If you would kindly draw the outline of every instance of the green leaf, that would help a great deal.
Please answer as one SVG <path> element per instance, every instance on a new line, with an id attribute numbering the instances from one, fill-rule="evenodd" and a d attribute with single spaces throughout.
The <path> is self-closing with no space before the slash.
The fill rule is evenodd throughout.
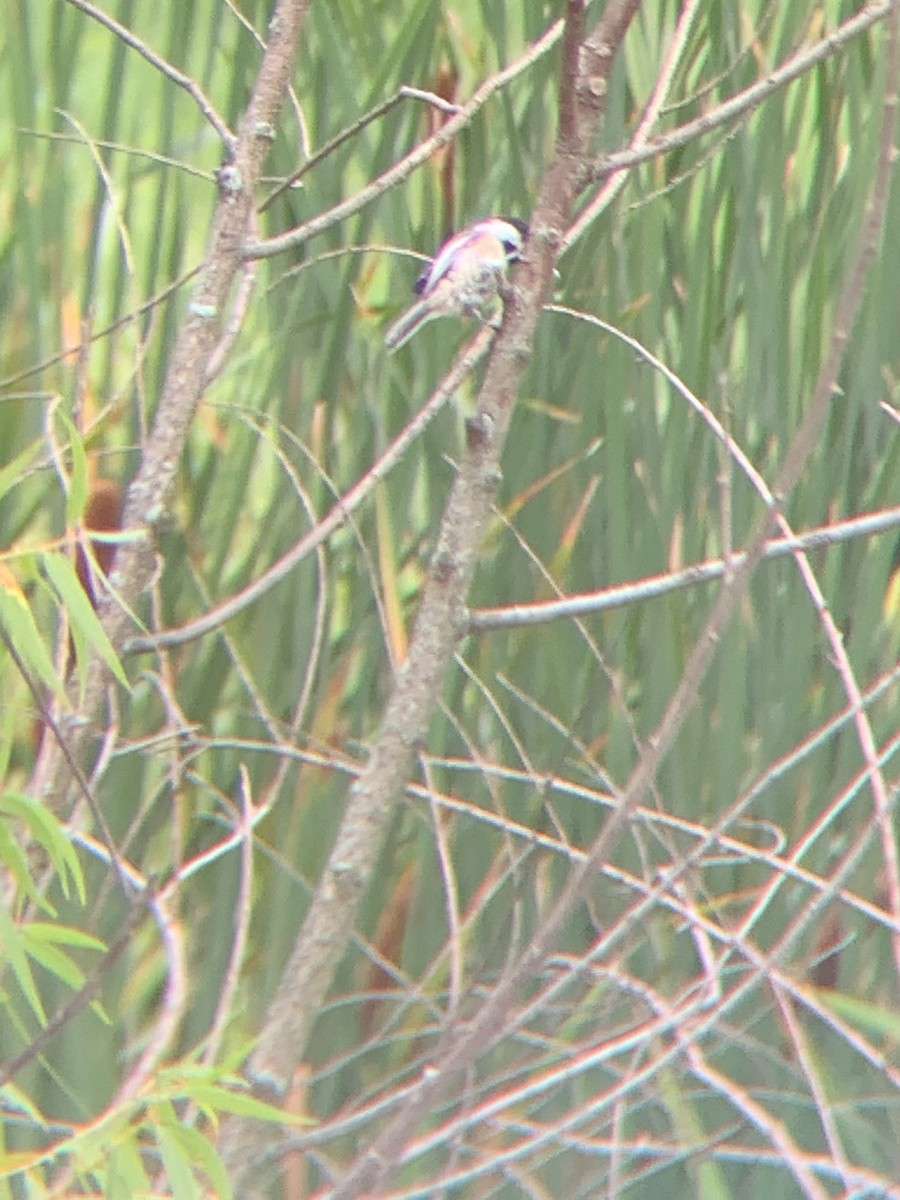
<path id="1" fill-rule="evenodd" d="M 882 1035 L 886 1035 L 895 1040 L 900 1038 L 900 1016 L 893 1010 L 850 995 L 845 993 L 826 989 L 816 989 L 815 994 L 821 1004 L 852 1024 L 859 1030 Z"/>
<path id="2" fill-rule="evenodd" d="M 160 1086 L 169 1095 L 183 1095 L 204 1107 L 212 1118 L 218 1111 L 244 1115 L 280 1124 L 305 1124 L 315 1123 L 311 1119 L 291 1114 L 278 1107 L 256 1099 L 246 1091 L 246 1082 L 236 1077 L 223 1079 L 217 1068 L 194 1064 L 190 1065 L 181 1064 L 159 1073 Z"/>
<path id="3" fill-rule="evenodd" d="M 179 1149 L 195 1171 L 202 1170 L 213 1185 L 214 1193 L 218 1200 L 229 1200 L 233 1193 L 229 1179 L 223 1163 L 210 1139 L 197 1129 L 176 1123 L 169 1123 L 155 1127 L 161 1142 L 163 1137 L 169 1138 L 171 1142 L 177 1143 Z M 163 1151 L 164 1160 L 168 1161 Z"/>
<path id="4" fill-rule="evenodd" d="M 32 939 L 30 926 L 25 926 L 23 930 L 24 943 L 30 959 L 43 967 L 50 973 L 74 990 L 80 989 L 84 984 L 86 976 L 84 971 L 67 955 L 56 947 L 47 943 L 40 938 Z"/>
<path id="5" fill-rule="evenodd" d="M 45 945 L 54 944 L 63 944 L 103 952 L 107 951 L 107 946 L 103 941 L 92 935 L 76 928 L 44 922 L 30 922 L 28 926 L 29 931 L 36 941 L 42 941 Z"/>
<path id="6" fill-rule="evenodd" d="M 41 1025 L 46 1025 L 46 1017 L 31 970 L 26 947 L 26 940 L 23 933 L 11 918 L 5 904 L 0 904 L 0 956 L 8 962 L 24 994 Z"/>
<path id="7" fill-rule="evenodd" d="M 212 1115 L 218 1112 L 225 1112 L 280 1124 L 307 1125 L 316 1123 L 313 1119 L 290 1113 L 278 1107 L 259 1100 L 245 1092 L 232 1090 L 214 1085 L 198 1083 L 188 1089 L 190 1097 L 197 1103 L 201 1105 Z"/>
<path id="8" fill-rule="evenodd" d="M 33 677 L 33 683 L 42 683 L 57 695 L 64 695 L 64 685 L 54 666 L 51 653 L 48 649 L 34 620 L 25 596 L 11 572 L 5 566 L 0 572 L 0 625 L 19 657 L 24 667 Z"/>
<path id="9" fill-rule="evenodd" d="M 111 1148 L 105 1174 L 105 1188 L 106 1200 L 133 1200 L 137 1197 L 150 1194 L 150 1183 L 144 1168 L 142 1150 L 137 1138 L 123 1140 Z"/>
<path id="10" fill-rule="evenodd" d="M 26 826 L 31 836 L 46 852 L 58 874 L 60 884 L 67 898 L 73 885 L 81 904 L 86 900 L 85 883 L 78 855 L 67 834 L 51 811 L 43 804 L 26 795 L 15 792 L 0 793 L 0 814 L 5 813 L 22 821 Z"/>
<path id="11" fill-rule="evenodd" d="M 73 990 L 77 991 L 84 986 L 88 975 L 69 955 L 58 949 L 58 942 L 102 951 L 106 948 L 99 940 L 69 927 L 43 923 L 28 923 L 24 930 L 29 956 Z M 110 1018 L 99 1000 L 93 999 L 90 1006 L 100 1020 L 109 1026 Z"/>
<path id="12" fill-rule="evenodd" d="M 16 880 L 17 887 L 32 902 L 41 903 L 41 898 L 32 875 L 32 866 L 24 850 L 5 821 L 0 818 L 0 861 Z"/>
<path id="13" fill-rule="evenodd" d="M 40 442 L 36 442 L 29 445 L 10 462 L 0 469 L 0 500 L 13 487 L 21 481 L 27 470 L 40 453 L 42 448 Z"/>
<path id="14" fill-rule="evenodd" d="M 153 1129 L 159 1147 L 169 1185 L 176 1200 L 199 1200 L 202 1194 L 199 1184 L 194 1175 L 190 1159 L 185 1152 L 184 1140 L 180 1135 L 181 1131 L 174 1126 L 158 1125 Z"/>
<path id="15" fill-rule="evenodd" d="M 130 692 L 130 685 L 121 663 L 78 578 L 72 563 L 62 554 L 51 552 L 42 556 L 41 562 L 67 612 L 74 631 L 80 633 L 91 647 L 99 654 L 121 684 Z"/>
<path id="16" fill-rule="evenodd" d="M 8 1082 L 0 1088 L 0 1094 L 4 1111 L 11 1113 L 17 1112 L 22 1114 L 35 1123 L 43 1122 L 43 1118 L 39 1110 L 23 1090 Z"/>
<path id="17" fill-rule="evenodd" d="M 71 471 L 67 495 L 66 511 L 67 525 L 71 527 L 81 520 L 85 507 L 89 489 L 89 471 L 83 441 L 77 429 L 68 415 L 61 407 L 57 407 L 54 414 L 64 427 L 67 435 L 72 457 Z"/>

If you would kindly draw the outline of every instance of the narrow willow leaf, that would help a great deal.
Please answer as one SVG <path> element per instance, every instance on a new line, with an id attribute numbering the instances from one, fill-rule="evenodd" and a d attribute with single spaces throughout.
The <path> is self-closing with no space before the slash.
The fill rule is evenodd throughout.
<path id="1" fill-rule="evenodd" d="M 181 1138 L 176 1135 L 175 1128 L 160 1125 L 155 1127 L 154 1131 L 172 1194 L 178 1200 L 199 1200 L 202 1194 L 197 1180 L 194 1175 L 191 1162 L 184 1149 Z"/>
<path id="2" fill-rule="evenodd" d="M 60 599 L 65 606 L 73 628 L 82 634 L 87 642 L 101 657 L 121 684 L 130 691 L 130 686 L 121 663 L 100 622 L 87 595 L 84 590 L 70 561 L 62 554 L 51 552 L 42 556 L 41 561 Z"/>
<path id="3" fill-rule="evenodd" d="M 42 1026 L 46 1024 L 46 1017 L 31 970 L 26 949 L 26 938 L 11 917 L 5 905 L 0 903 L 0 955 L 10 966 L 27 1000 Z"/>
<path id="4" fill-rule="evenodd" d="M 0 1097 L 2 1101 L 4 1110 L 8 1113 L 18 1112 L 38 1123 L 43 1120 L 39 1110 L 22 1090 L 14 1085 L 9 1083 L 0 1088 Z"/>
<path id="5" fill-rule="evenodd" d="M 32 836 L 46 852 L 58 874 L 60 884 L 67 898 L 71 894 L 70 890 L 74 885 L 80 904 L 86 901 L 85 883 L 77 852 L 54 814 L 43 804 L 24 794 L 13 792 L 5 792 L 0 797 L 0 814 L 6 813 L 24 823 Z"/>
<path id="6" fill-rule="evenodd" d="M 124 1140 L 112 1149 L 106 1171 L 105 1191 L 107 1200 L 131 1200 L 135 1197 L 148 1194 L 150 1186 L 143 1164 L 143 1154 L 137 1138 Z"/>
<path id="7" fill-rule="evenodd" d="M 857 1029 L 866 1031 L 870 1034 L 883 1034 L 895 1039 L 900 1035 L 900 1017 L 889 1008 L 840 992 L 822 989 L 816 991 L 816 995 L 823 1005 L 854 1025 Z"/>
<path id="8" fill-rule="evenodd" d="M 44 922 L 30 922 L 28 927 L 30 935 L 47 945 L 54 945 L 58 944 L 93 950 L 103 954 L 107 949 L 106 944 L 95 936 L 73 927 Z"/>
<path id="9" fill-rule="evenodd" d="M 69 927 L 42 922 L 27 925 L 25 931 L 27 950 L 31 959 L 74 991 L 82 989 L 89 978 L 84 971 L 70 956 L 59 949 L 58 943 L 87 947 L 102 952 L 106 947 L 98 940 Z M 95 999 L 91 1003 L 91 1007 L 97 1017 L 107 1026 L 111 1023 L 109 1014 L 104 1009 L 101 1002 Z"/>
<path id="10" fill-rule="evenodd" d="M 0 469 L 0 500 L 13 487 L 20 482 L 27 469 L 38 455 L 42 448 L 40 443 L 36 442 L 28 446 L 11 461 Z"/>
<path id="11" fill-rule="evenodd" d="M 34 682 L 42 683 L 58 695 L 64 694 L 64 686 L 54 667 L 51 654 L 44 642 L 33 617 L 24 593 L 12 573 L 4 564 L 0 564 L 0 624 L 27 670 L 35 676 Z"/>
<path id="12" fill-rule="evenodd" d="M 40 903 L 40 896 L 32 875 L 32 867 L 26 854 L 5 821 L 0 820 L 0 862 L 16 881 L 17 887 L 30 901 Z"/>
<path id="13" fill-rule="evenodd" d="M 55 414 L 63 425 L 67 435 L 71 452 L 71 472 L 67 494 L 66 511 L 67 525 L 72 526 L 80 521 L 85 508 L 89 487 L 88 465 L 82 438 L 67 413 L 58 407 Z"/>
<path id="14" fill-rule="evenodd" d="M 259 1100 L 247 1093 L 212 1084 L 199 1083 L 187 1085 L 185 1090 L 187 1095 L 206 1110 L 212 1118 L 216 1112 L 225 1112 L 277 1123 L 309 1124 L 313 1122 L 309 1119 L 287 1113 L 282 1109 Z"/>
<path id="15" fill-rule="evenodd" d="M 214 1185 L 214 1194 L 221 1200 L 229 1200 L 232 1194 L 231 1185 L 221 1159 L 209 1139 L 200 1130 L 174 1123 L 157 1127 L 156 1132 L 165 1135 L 178 1144 L 183 1154 L 192 1167 L 194 1171 L 202 1170 Z"/>

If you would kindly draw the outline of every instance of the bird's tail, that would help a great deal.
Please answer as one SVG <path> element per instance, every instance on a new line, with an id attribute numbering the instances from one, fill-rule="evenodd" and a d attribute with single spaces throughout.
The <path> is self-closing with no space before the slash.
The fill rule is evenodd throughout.
<path id="1" fill-rule="evenodd" d="M 393 353 L 406 343 L 420 327 L 430 320 L 440 315 L 431 304 L 425 301 L 419 301 L 413 305 L 405 312 L 390 326 L 385 335 L 385 343 L 389 352 Z"/>

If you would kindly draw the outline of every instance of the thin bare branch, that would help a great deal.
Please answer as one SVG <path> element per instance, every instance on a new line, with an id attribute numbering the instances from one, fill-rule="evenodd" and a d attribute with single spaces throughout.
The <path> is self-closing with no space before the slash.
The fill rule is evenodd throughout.
<path id="1" fill-rule="evenodd" d="M 259 75 L 233 150 L 233 159 L 220 175 L 220 197 L 213 220 L 209 252 L 201 271 L 188 317 L 175 347 L 151 434 L 144 449 L 141 467 L 128 492 L 123 523 L 126 529 L 145 531 L 148 536 L 120 545 L 110 580 L 112 594 L 101 603 L 100 615 L 113 646 L 121 646 L 131 629 L 130 613 L 155 572 L 154 531 L 164 522 L 179 462 L 218 339 L 218 327 L 242 262 L 241 249 L 247 234 L 259 178 L 286 95 L 301 28 L 310 0 L 278 0 L 271 24 L 271 37 L 261 63 Z M 91 669 L 84 699 L 75 705 L 76 719 L 59 718 L 69 757 L 79 761 L 91 737 L 92 724 L 103 705 L 106 670 L 96 659 Z M 64 755 L 49 749 L 42 755 L 35 769 L 33 785 L 58 812 L 66 807 L 70 776 Z"/>
<path id="2" fill-rule="evenodd" d="M 633 149 L 603 156 L 595 165 L 590 177 L 597 182 L 617 172 L 653 159 L 689 144 L 720 126 L 728 123 L 750 112 L 779 90 L 807 73 L 815 66 L 831 57 L 840 49 L 878 23 L 887 19 L 892 9 L 891 1 L 868 5 L 833 32 L 809 48 L 798 52 L 764 78 L 700 117 Z M 579 222 L 576 233 L 584 232 Z"/>
<path id="3" fill-rule="evenodd" d="M 519 382 L 523 376 L 543 300 L 550 288 L 556 257 L 576 199 L 576 177 L 604 110 L 607 82 L 615 56 L 640 0 L 612 0 L 597 28 L 579 52 L 562 56 L 576 74 L 562 78 L 560 97 L 575 96 L 578 110 L 576 142 L 571 129 L 560 131 L 556 151 L 532 223 L 520 282 L 508 300 L 504 325 L 489 361 L 476 417 L 469 423 L 467 451 L 449 499 L 411 643 L 408 664 L 399 675 L 367 767 L 352 788 L 345 816 L 293 951 L 249 1070 L 256 1081 L 279 1094 L 285 1092 L 348 938 L 359 903 L 376 862 L 391 813 L 409 774 L 419 742 L 426 732 L 464 617 L 464 602 L 473 574 L 477 548 L 500 477 L 499 465 Z M 450 1075 L 439 1072 L 415 1093 L 379 1140 L 376 1148 L 347 1173 L 332 1193 L 334 1200 L 346 1200 L 379 1185 L 397 1158 L 399 1149 L 436 1092 L 438 1077 L 445 1086 Z M 245 1170 L 262 1148 L 250 1129 L 243 1129 L 228 1138 L 227 1157 L 235 1171 Z M 573 2 L 568 12 L 569 36 L 578 41 L 582 6 Z M 451 1047 L 447 1056 L 461 1064 Z"/>
<path id="4" fill-rule="evenodd" d="M 235 136 L 194 79 L 180 71 L 153 50 L 133 32 L 87 0 L 65 0 L 73 7 L 78 9 L 113 33 L 117 38 L 134 50 L 157 70 L 190 95 L 221 139 L 229 159 L 235 148 Z"/>
<path id="5" fill-rule="evenodd" d="M 287 179 L 280 183 L 260 205 L 258 211 L 262 213 L 271 206 L 278 197 L 297 185 L 301 179 L 369 125 L 384 116 L 407 99 L 415 99 L 446 113 L 453 115 L 460 112 L 460 106 L 449 102 L 434 93 L 403 86 L 391 98 L 369 111 L 325 144 Z"/>
<path id="6" fill-rule="evenodd" d="M 746 562 L 746 552 L 738 552 L 725 559 L 713 559 L 676 571 L 596 591 L 533 604 L 509 605 L 498 608 L 471 610 L 467 629 L 474 633 L 528 626 L 611 610 L 698 585 L 724 579 L 732 569 Z M 772 560 L 895 529 L 900 525 L 900 506 L 817 527 L 808 531 L 768 541 L 763 549 L 762 559 Z"/>
<path id="7" fill-rule="evenodd" d="M 487 80 L 464 106 L 431 136 L 370 184 L 331 209 L 320 214 L 298 227 L 283 234 L 254 244 L 248 243 L 243 252 L 246 258 L 274 257 L 289 249 L 300 246 L 360 211 L 377 198 L 407 178 L 434 155 L 437 150 L 450 143 L 474 118 L 490 99 L 554 48 L 563 33 L 563 21 L 555 21 L 546 33 L 513 63 Z"/>
<path id="8" fill-rule="evenodd" d="M 199 618 L 177 629 L 132 639 L 126 644 L 124 653 L 131 654 L 153 649 L 184 644 L 217 629 L 265 595 L 311 553 L 326 542 L 335 531 L 341 528 L 399 461 L 413 442 L 454 395 L 461 383 L 488 351 L 491 338 L 490 331 L 482 330 L 469 346 L 465 347 L 450 370 L 429 399 L 376 462 L 315 526 L 275 563 L 240 592 Z"/>
<path id="9" fill-rule="evenodd" d="M 828 411 L 833 384 L 859 308 L 885 214 L 894 115 L 892 103 L 885 106 L 883 152 L 869 210 L 835 320 L 834 331 L 807 413 L 789 448 L 774 490 L 774 502 L 749 541 L 744 562 L 731 572 L 658 727 L 610 817 L 583 863 L 573 869 L 568 881 L 528 947 L 487 1000 L 467 1031 L 440 1057 L 372 1147 L 330 1192 L 331 1200 L 343 1200 L 382 1185 L 401 1157 L 410 1134 L 434 1107 L 456 1074 L 515 1024 L 517 1029 L 529 1020 L 535 1005 L 545 1006 L 546 996 L 517 1009 L 514 1001 L 525 982 L 538 978 L 576 904 L 581 902 L 649 789 L 691 709 L 722 635 L 763 553 L 778 512 L 800 477 Z M 410 680 L 402 679 L 389 706 L 380 741 L 351 800 L 348 816 L 358 821 L 357 807 L 367 816 L 354 830 L 343 827 L 303 932 L 314 931 L 319 908 L 337 901 L 352 905 L 367 876 L 359 843 L 364 836 L 380 843 L 378 832 L 392 801 L 382 789 L 387 779 L 395 792 L 401 785 L 393 768 L 406 772 L 413 748 L 406 740 L 422 731 L 423 705 L 430 712 L 429 689 L 420 689 L 420 671 L 432 674 L 445 645 L 431 623 L 453 627 L 471 572 L 460 552 L 467 545 L 450 518 L 464 517 L 478 530 L 481 511 L 463 491 L 479 484 L 489 495 L 492 490 L 478 469 L 485 443 L 502 442 L 516 372 L 511 348 L 517 334 L 529 330 L 527 298 L 539 300 L 546 249 L 565 226 L 566 200 L 572 197 L 564 182 L 576 164 L 562 153 L 553 166 L 532 226 L 534 233 L 518 299 L 490 361 L 480 412 L 479 438 L 473 445 L 450 500 L 435 571 L 424 599 L 410 655 Z M 269 1079 L 278 1080 L 283 1068 L 274 1060 L 275 1048 L 306 1041 L 312 1014 L 295 1010 L 277 1042 L 265 1036 L 255 1063 Z M 600 103 L 612 45 L 602 37 L 585 49 L 586 77 L 579 94 Z M 746 1096 L 738 1109 L 785 1154 L 789 1166 L 797 1163 L 794 1144 L 784 1127 Z M 800 1163 L 794 1175 L 811 1196 L 820 1193 L 808 1169 Z M 727 1005 L 732 1007 L 757 981 L 749 977 L 729 994 Z M 290 971 L 306 983 L 303 949 L 298 946 Z M 888 78 L 894 80 L 898 42 L 892 22 Z M 758 979 L 768 978 L 773 967 L 762 955 L 753 954 Z M 629 16 L 626 5 L 611 4 L 604 16 Z M 612 948 L 602 936 L 594 953 L 607 956 Z M 696 1045 L 706 1021 L 690 1029 L 691 1045 Z M 707 1065 L 698 1059 L 694 1069 L 712 1083 Z M 526 344 L 517 345 L 519 363 L 527 358 Z M 350 894 L 336 895 L 346 885 Z"/>

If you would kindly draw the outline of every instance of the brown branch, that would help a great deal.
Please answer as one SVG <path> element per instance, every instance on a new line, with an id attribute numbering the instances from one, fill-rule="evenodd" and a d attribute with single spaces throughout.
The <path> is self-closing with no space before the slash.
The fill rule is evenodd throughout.
<path id="1" fill-rule="evenodd" d="M 149 47 L 129 29 L 87 0 L 67 0 L 68 3 L 105 27 L 121 41 L 133 49 L 157 70 L 188 93 L 195 101 L 203 114 L 221 138 L 230 156 L 235 146 L 234 135 L 195 81 L 179 70 Z"/>
<path id="2" fill-rule="evenodd" d="M 567 7 L 562 54 L 560 109 L 558 137 L 558 146 L 577 152 L 579 145 L 578 133 L 579 117 L 576 93 L 579 55 L 584 35 L 585 0 L 567 0 Z"/>
<path id="3" fill-rule="evenodd" d="M 807 413 L 788 450 L 774 490 L 777 501 L 765 515 L 748 546 L 745 559 L 727 578 L 707 625 L 696 644 L 666 712 L 620 797 L 615 809 L 584 860 L 578 864 L 530 944 L 491 995 L 463 1037 L 459 1037 L 421 1081 L 404 1108 L 376 1142 L 369 1156 L 330 1193 L 331 1200 L 350 1200 L 353 1184 L 380 1182 L 418 1120 L 424 1119 L 443 1095 L 454 1075 L 527 1019 L 529 1008 L 516 1012 L 515 1001 L 525 983 L 538 977 L 571 914 L 591 887 L 634 813 L 652 788 L 658 770 L 693 707 L 716 648 L 746 590 L 752 572 L 759 562 L 781 506 L 800 479 L 808 459 L 815 447 L 830 406 L 833 385 L 858 312 L 883 225 L 891 173 L 896 100 L 892 92 L 886 98 L 879 170 L 847 285 L 842 293 L 829 351 L 821 369 Z M 893 89 L 900 60 L 900 4 L 894 3 L 888 54 L 888 88 Z"/>
<path id="4" fill-rule="evenodd" d="M 750 113 L 776 92 L 811 71 L 813 67 L 835 55 L 837 51 L 878 23 L 887 19 L 891 11 L 891 2 L 886 2 L 867 5 L 836 29 L 812 46 L 799 51 L 760 80 L 711 110 L 665 134 L 657 136 L 634 148 L 604 155 L 592 166 L 591 177 L 594 181 L 603 180 L 620 171 L 643 163 L 687 145 L 715 129 Z"/>
<path id="5" fill-rule="evenodd" d="M 503 327 L 487 366 L 476 417 L 469 423 L 467 449 L 446 508 L 429 577 L 411 641 L 408 662 L 399 674 L 368 764 L 351 789 L 346 813 L 270 1010 L 270 1016 L 249 1066 L 259 1085 L 283 1096 L 305 1052 L 311 1029 L 350 937 L 358 906 L 372 876 L 394 808 L 404 789 L 440 698 L 441 687 L 465 621 L 465 602 L 474 571 L 478 546 L 488 522 L 501 475 L 500 462 L 516 396 L 527 365 L 542 304 L 551 287 L 555 262 L 577 198 L 577 173 L 583 169 L 605 106 L 606 88 L 615 53 L 639 5 L 639 0 L 612 0 L 590 41 L 581 44 L 582 4 L 573 0 L 568 9 L 561 97 L 561 108 L 574 110 L 558 134 L 556 150 L 534 215 L 518 287 L 511 289 Z M 377 1151 L 351 1170 L 333 1194 L 334 1199 L 360 1196 L 383 1180 L 422 1109 L 417 1088 L 378 1146 Z M 271 1133 L 235 1119 L 225 1132 L 222 1151 L 239 1184 L 271 1139 Z"/>
<path id="6" fill-rule="evenodd" d="M 152 577 L 155 566 L 154 531 L 165 518 L 178 465 L 218 338 L 219 326 L 242 261 L 241 248 L 245 240 L 261 171 L 287 91 L 290 73 L 309 0 L 278 0 L 271 25 L 272 32 L 233 152 L 233 159 L 220 174 L 220 197 L 213 220 L 208 253 L 198 279 L 188 317 L 175 347 L 151 435 L 145 447 L 140 469 L 127 494 L 123 527 L 145 535 L 119 546 L 110 580 L 112 592 L 100 601 L 100 615 L 113 646 L 121 647 L 132 628 L 131 613 Z M 94 726 L 102 710 L 108 672 L 98 660 L 93 661 L 83 701 L 73 693 L 72 714 L 58 719 L 71 757 L 80 762 L 86 757 Z M 65 756 L 47 738 L 32 779 L 32 792 L 47 800 L 57 813 L 66 810 L 71 777 Z"/>
<path id="7" fill-rule="evenodd" d="M 434 93 L 402 85 L 395 95 L 367 112 L 327 142 L 289 177 L 278 184 L 264 201 L 259 205 L 258 212 L 263 213 L 282 195 L 296 186 L 302 179 L 341 147 L 360 133 L 369 125 L 383 117 L 406 100 L 413 99 L 431 106 L 447 114 L 456 115 L 460 110 L 460 106 L 449 102 Z"/>
<path id="8" fill-rule="evenodd" d="M 127 950 L 133 947 L 135 934 L 146 911 L 154 909 L 155 901 L 151 888 L 147 887 L 133 899 L 116 939 L 105 951 L 101 959 L 79 990 L 66 1001 L 19 1055 L 0 1066 L 0 1087 L 4 1087 L 35 1060 L 46 1054 L 52 1041 L 69 1026 L 72 1021 L 102 995 L 102 985 L 105 978 Z"/>
<path id="9" fill-rule="evenodd" d="M 555 21 L 542 36 L 511 64 L 495 74 L 477 89 L 468 102 L 430 137 L 422 142 L 370 184 L 325 212 L 320 213 L 303 224 L 282 234 L 254 243 L 248 243 L 244 248 L 244 256 L 249 259 L 271 257 L 300 246 L 355 214 L 390 189 L 406 179 L 418 168 L 430 160 L 437 151 L 454 140 L 473 120 L 490 99 L 552 50 L 558 41 L 563 30 L 563 22 Z"/>
<path id="10" fill-rule="evenodd" d="M 473 610 L 469 614 L 467 632 L 484 633 L 495 630 L 527 627 L 617 609 L 683 589 L 721 580 L 746 560 L 745 552 L 737 552 L 725 558 L 706 560 L 681 569 L 588 593 L 566 595 L 553 600 Z M 890 508 L 817 527 L 804 532 L 771 540 L 766 543 L 762 557 L 769 560 L 830 546 L 849 540 L 896 529 L 900 524 L 900 507 Z"/>
<path id="11" fill-rule="evenodd" d="M 574 196 L 574 179 L 580 156 L 560 141 L 533 222 L 525 269 L 488 368 L 477 420 L 471 425 L 468 451 L 448 505 L 435 563 L 418 620 L 406 672 L 399 679 L 370 763 L 353 790 L 346 818 L 287 970 L 290 985 L 282 987 L 252 1066 L 283 1087 L 293 1056 L 301 1054 L 328 981 L 320 957 L 311 972 L 311 956 L 329 956 L 333 969 L 343 953 L 350 922 L 381 846 L 386 822 L 411 767 L 418 740 L 424 737 L 449 656 L 473 569 L 474 552 L 499 475 L 499 458 L 540 301 Z M 632 815 L 652 787 L 657 772 L 693 706 L 720 639 L 745 591 L 786 497 L 797 484 L 827 415 L 832 389 L 859 308 L 885 214 L 894 121 L 893 100 L 886 101 L 880 169 L 848 283 L 842 294 L 830 347 L 805 418 L 785 457 L 772 504 L 749 543 L 744 560 L 731 571 L 667 710 L 600 837 L 570 879 L 534 938 L 482 1009 L 468 1030 L 443 1050 L 375 1142 L 329 1193 L 331 1200 L 344 1200 L 383 1189 L 415 1128 L 440 1103 L 458 1072 L 508 1032 L 520 988 L 538 975 L 574 908 L 583 899 Z M 580 137 L 587 139 L 596 127 L 615 48 L 638 4 L 624 3 L 608 5 L 600 32 L 583 48 L 578 86 Z M 893 81 L 897 57 L 897 32 L 892 28 L 889 79 Z M 327 935 L 338 938 L 338 944 L 325 945 Z"/>

